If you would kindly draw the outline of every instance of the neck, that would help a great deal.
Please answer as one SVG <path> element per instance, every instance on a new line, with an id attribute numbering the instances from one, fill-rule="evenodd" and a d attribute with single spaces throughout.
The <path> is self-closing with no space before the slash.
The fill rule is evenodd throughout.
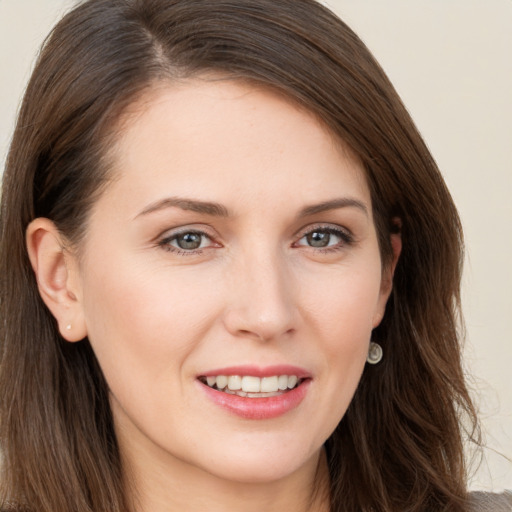
<path id="1" fill-rule="evenodd" d="M 185 462 L 173 460 L 172 464 L 167 464 L 161 460 L 149 459 L 145 453 L 127 453 L 123 450 L 123 465 L 131 470 L 126 477 L 126 487 L 130 499 L 134 504 L 134 512 L 197 512 L 207 510 L 211 512 L 223 512 L 227 510 L 239 512 L 281 512 L 286 509 L 296 512 L 329 512 L 329 479 L 326 458 L 323 450 L 315 455 L 303 466 L 296 471 L 276 481 L 252 482 L 244 482 L 228 481 L 213 474 L 189 465 Z"/>

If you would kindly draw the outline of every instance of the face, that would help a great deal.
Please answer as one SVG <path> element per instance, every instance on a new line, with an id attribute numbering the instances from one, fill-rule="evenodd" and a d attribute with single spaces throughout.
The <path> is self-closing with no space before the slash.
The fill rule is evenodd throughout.
<path id="1" fill-rule="evenodd" d="M 381 319 L 389 291 L 389 278 L 382 270 L 369 192 L 360 162 L 313 117 L 274 93 L 230 81 L 198 81 L 156 88 L 134 107 L 125 123 L 114 153 L 116 179 L 95 204 L 79 265 L 79 299 L 88 336 L 111 389 L 111 402 L 120 445 L 138 452 L 141 465 L 150 460 L 162 465 L 211 474 L 228 480 L 261 482 L 282 478 L 313 461 L 346 411 L 364 368 L 371 332 Z"/>

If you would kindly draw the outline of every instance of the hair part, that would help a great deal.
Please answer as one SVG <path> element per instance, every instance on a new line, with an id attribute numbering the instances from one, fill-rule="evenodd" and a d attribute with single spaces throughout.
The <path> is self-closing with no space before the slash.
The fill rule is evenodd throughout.
<path id="1" fill-rule="evenodd" d="M 331 482 L 332 511 L 464 511 L 466 494 L 461 417 L 466 418 L 469 438 L 478 436 L 475 412 L 464 382 L 458 328 L 463 239 L 457 211 L 435 163 L 389 80 L 359 38 L 326 8 L 311 0 L 91 0 L 81 3 L 58 24 L 43 47 L 23 101 L 4 173 L 0 225 L 0 440 L 4 455 L 0 502 L 39 512 L 130 511 L 124 492 L 123 471 L 110 410 L 107 385 L 87 339 L 77 344 L 67 344 L 59 335 L 55 321 L 40 298 L 25 248 L 25 229 L 35 217 L 49 217 L 72 244 L 79 246 L 87 232 L 88 215 L 99 195 L 113 178 L 112 161 L 123 112 L 155 84 L 213 73 L 271 88 L 312 112 L 362 160 L 371 192 L 374 215 L 383 262 L 391 261 L 390 233 L 397 230 L 396 217 L 400 219 L 403 248 L 386 314 L 373 336 L 384 348 L 386 357 L 378 367 L 367 368 L 346 414 L 326 444 Z"/>

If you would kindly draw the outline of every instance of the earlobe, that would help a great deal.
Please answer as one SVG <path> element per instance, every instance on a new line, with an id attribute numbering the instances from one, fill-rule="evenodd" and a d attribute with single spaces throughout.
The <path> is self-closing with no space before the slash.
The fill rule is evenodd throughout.
<path id="1" fill-rule="evenodd" d="M 75 258 L 66 250 L 63 238 L 53 222 L 45 218 L 38 218 L 30 223 L 26 231 L 26 242 L 29 258 L 36 277 L 39 292 L 42 299 L 57 321 L 61 336 L 68 341 L 72 342 L 81 340 L 87 335 L 82 306 L 80 299 L 79 283 Z"/>

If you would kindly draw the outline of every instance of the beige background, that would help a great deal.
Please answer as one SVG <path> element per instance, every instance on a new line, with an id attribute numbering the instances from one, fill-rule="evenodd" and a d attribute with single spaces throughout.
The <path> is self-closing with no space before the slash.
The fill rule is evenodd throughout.
<path id="1" fill-rule="evenodd" d="M 512 458 L 512 199 L 512 0 L 326 0 L 328 4 L 360 35 L 381 63 L 400 93 L 444 173 L 461 213 L 466 233 L 468 253 L 464 281 L 464 303 L 467 325 L 466 362 L 473 376 L 472 384 L 481 412 L 488 448 L 485 453 L 485 460 L 471 482 L 473 488 L 495 489 L 512 488 L 512 463 L 499 453 Z M 0 165 L 2 169 L 18 104 L 39 46 L 52 25 L 73 2 L 69 0 L 0 0 Z"/>

